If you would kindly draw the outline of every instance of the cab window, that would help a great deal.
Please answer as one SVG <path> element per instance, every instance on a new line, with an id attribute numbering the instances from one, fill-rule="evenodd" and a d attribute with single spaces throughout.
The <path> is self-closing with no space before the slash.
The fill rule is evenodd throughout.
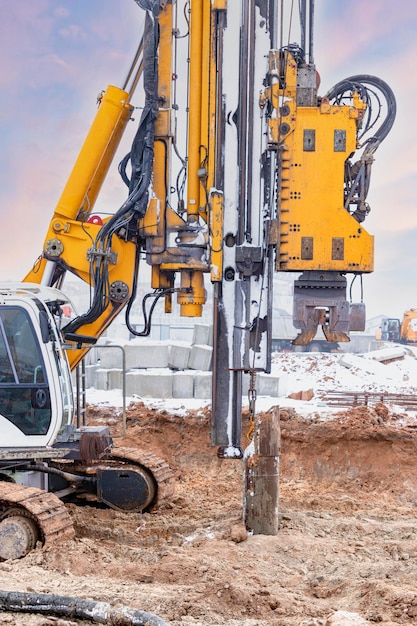
<path id="1" fill-rule="evenodd" d="M 34 328 L 26 311 L 19 307 L 0 307 L 0 413 L 19 428 L 25 435 L 41 435 L 47 433 L 51 419 L 50 398 L 41 351 Z"/>

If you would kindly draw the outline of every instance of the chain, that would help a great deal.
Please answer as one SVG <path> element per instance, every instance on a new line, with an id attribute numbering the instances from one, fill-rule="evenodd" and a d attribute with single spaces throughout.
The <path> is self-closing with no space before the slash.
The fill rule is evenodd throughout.
<path id="1" fill-rule="evenodd" d="M 248 392 L 249 410 L 249 428 L 246 436 L 248 440 L 251 440 L 254 429 L 255 419 L 255 414 L 256 392 L 256 370 L 250 370 L 250 379 Z"/>

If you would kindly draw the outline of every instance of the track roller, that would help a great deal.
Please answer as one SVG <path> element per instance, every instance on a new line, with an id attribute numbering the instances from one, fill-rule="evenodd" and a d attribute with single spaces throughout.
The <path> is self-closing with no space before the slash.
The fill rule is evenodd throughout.
<path id="1" fill-rule="evenodd" d="M 54 494 L 38 489 L 4 481 L 0 481 L 0 560 L 22 558 L 37 546 L 37 544 L 47 545 L 74 538 L 74 530 L 71 519 L 64 505 Z"/>
<path id="2" fill-rule="evenodd" d="M 16 509 L 10 509 L 0 522 L 0 560 L 17 559 L 23 557 L 36 547 L 36 543 L 40 538 L 40 532 L 35 520 L 22 514 Z"/>

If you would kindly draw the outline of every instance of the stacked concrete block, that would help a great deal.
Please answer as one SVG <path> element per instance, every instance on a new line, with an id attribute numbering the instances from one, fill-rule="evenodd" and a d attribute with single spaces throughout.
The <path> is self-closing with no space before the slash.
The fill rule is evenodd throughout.
<path id="1" fill-rule="evenodd" d="M 171 344 L 169 347 L 168 365 L 171 369 L 178 370 L 184 370 L 188 369 L 191 349 L 190 345 L 184 342 L 176 342 Z"/>
<path id="2" fill-rule="evenodd" d="M 142 340 L 133 340 L 122 345 L 125 353 L 126 370 L 135 369 L 143 369 L 160 367 L 164 368 L 168 367 L 168 361 L 169 349 L 167 343 Z M 109 344 L 116 347 L 112 348 L 107 347 L 100 351 L 101 367 L 108 368 L 121 367 L 122 361 L 122 351 L 115 346 L 120 346 L 120 344 Z"/>
<path id="3" fill-rule="evenodd" d="M 133 370 L 126 373 L 126 395 L 128 396 L 141 395 L 142 388 L 141 387 L 142 372 L 139 370 Z"/>
<path id="4" fill-rule="evenodd" d="M 165 399 L 166 398 L 172 398 L 173 374 L 169 371 L 162 372 L 154 370 L 148 370 L 142 373 L 142 397 L 157 398 Z"/>
<path id="5" fill-rule="evenodd" d="M 114 342 L 109 339 L 105 337 L 100 337 L 96 344 L 89 348 L 84 357 L 85 366 L 95 364 L 100 360 L 100 346 L 104 346 Z"/>
<path id="6" fill-rule="evenodd" d="M 178 371 L 173 374 L 172 383 L 172 398 L 194 398 L 194 377 L 193 373 L 185 371 Z"/>
<path id="7" fill-rule="evenodd" d="M 122 370 L 118 368 L 110 369 L 99 368 L 95 372 L 95 378 L 93 386 L 97 389 L 101 390 L 105 390 L 122 389 Z"/>
<path id="8" fill-rule="evenodd" d="M 212 377 L 211 373 L 207 372 L 197 372 L 194 376 L 194 399 L 210 399 L 212 392 Z"/>
<path id="9" fill-rule="evenodd" d="M 109 370 L 100 368 L 96 371 L 95 384 L 95 388 L 101 390 L 108 390 L 108 371 Z"/>
<path id="10" fill-rule="evenodd" d="M 256 379 L 257 393 L 258 395 L 262 396 L 281 397 L 286 396 L 288 388 L 288 376 L 284 374 L 278 376 L 274 376 L 270 374 L 258 374 Z"/>
<path id="11" fill-rule="evenodd" d="M 95 350 L 98 359 L 102 368 L 118 368 L 122 367 L 123 362 L 123 358 L 122 349 L 125 350 L 127 344 L 110 342 L 106 344 L 103 348 L 97 347 Z"/>
<path id="12" fill-rule="evenodd" d="M 210 371 L 212 358 L 213 349 L 211 346 L 203 345 L 199 345 L 197 344 L 192 346 L 190 354 L 189 363 L 189 368 L 191 369 L 203 371 Z"/>
<path id="13" fill-rule="evenodd" d="M 204 345 L 213 346 L 213 327 L 208 325 L 198 324 L 194 324 L 192 344 L 195 345 Z"/>
<path id="14" fill-rule="evenodd" d="M 109 370 L 108 371 L 108 389 L 112 390 L 115 389 L 123 389 L 123 370 L 120 368 L 114 368 Z"/>
<path id="15" fill-rule="evenodd" d="M 85 384 L 86 388 L 95 387 L 96 376 L 96 372 L 100 369 L 100 365 L 98 364 L 93 364 L 91 365 L 86 365 L 85 370 Z"/>
<path id="16" fill-rule="evenodd" d="M 125 358 L 126 386 L 126 396 L 134 395 L 151 398 L 188 398 L 209 399 L 211 395 L 212 378 L 211 370 L 213 347 L 213 327 L 206 324 L 195 324 L 192 343 L 181 341 L 160 341 L 147 338 L 137 338 L 127 342 L 123 337 L 99 340 L 104 345 L 102 349 L 98 346 L 91 351 L 90 360 L 94 353 L 99 362 L 94 365 L 88 365 L 88 375 L 87 386 L 105 390 L 123 388 L 123 353 Z"/>
<path id="17" fill-rule="evenodd" d="M 134 340 L 126 346 L 126 369 L 130 369 L 137 368 L 141 369 L 154 368 L 167 368 L 168 364 L 169 348 L 167 343 L 161 342 L 150 342 Z"/>
<path id="18" fill-rule="evenodd" d="M 135 370 L 129 371 L 126 375 L 126 395 L 137 395 L 146 398 L 158 398 L 163 399 L 172 398 L 173 378 L 173 373 L 169 371 L 165 371 L 155 370 Z"/>
<path id="19" fill-rule="evenodd" d="M 119 348 L 127 343 L 122 339 L 111 339 L 107 337 L 100 337 L 97 343 L 89 349 L 84 359 L 86 365 L 94 364 L 101 361 L 103 356 L 106 358 L 108 352 L 113 354 L 120 360 L 111 362 L 108 366 L 105 362 L 104 367 L 120 367 L 122 362 L 121 349 Z M 118 347 L 105 348 L 106 346 L 120 346 Z"/>
<path id="20" fill-rule="evenodd" d="M 210 399 L 212 390 L 212 372 L 200 370 L 194 372 L 190 370 L 172 372 L 168 369 L 155 368 L 153 369 L 132 369 L 126 373 L 126 396 L 136 395 L 146 398 L 181 398 Z M 288 387 L 288 374 L 282 374 L 278 376 L 257 373 L 256 380 L 256 390 L 258 396 L 283 397 L 287 395 Z M 103 390 L 122 389 L 123 385 L 123 372 L 121 368 L 113 368 L 109 369 L 99 368 L 95 373 L 94 388 Z M 245 375 L 243 379 L 242 392 L 243 397 L 247 395 L 249 386 L 249 376 Z"/>

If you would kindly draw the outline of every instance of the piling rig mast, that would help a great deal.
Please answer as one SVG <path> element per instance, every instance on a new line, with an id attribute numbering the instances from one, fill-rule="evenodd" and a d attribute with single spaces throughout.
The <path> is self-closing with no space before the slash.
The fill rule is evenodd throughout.
<path id="1" fill-rule="evenodd" d="M 270 372 L 272 319 L 275 313 L 272 289 L 274 271 L 296 273 L 294 292 L 294 325 L 300 332 L 293 343 L 308 344 L 320 324 L 328 341 L 347 341 L 349 331 L 364 329 L 365 305 L 347 296 L 347 274 L 355 279 L 373 270 L 373 238 L 362 225 L 369 212 L 367 196 L 374 153 L 391 128 L 395 117 L 395 99 L 386 82 L 369 75 L 355 75 L 339 82 L 323 96 L 318 96 L 319 80 L 313 58 L 314 1 L 300 1 L 301 44 L 283 43 L 283 13 L 289 2 L 268 0 L 135 0 L 145 12 L 144 36 L 123 88 L 109 86 L 100 99 L 97 115 L 53 214 L 40 257 L 22 283 L 0 287 L 0 532 L 1 559 L 25 555 L 40 539 L 43 543 L 73 534 L 72 524 L 58 497 L 85 496 L 124 510 L 142 511 L 172 493 L 173 474 L 162 459 L 131 449 L 114 448 L 107 434 L 93 427 L 86 432 L 75 426 L 70 372 L 123 308 L 126 312 L 126 324 L 133 335 L 149 335 L 152 311 L 162 297 L 168 314 L 175 294 L 182 316 L 199 317 L 206 300 L 205 275 L 212 281 L 214 296 L 214 335 L 212 395 L 212 441 L 222 458 L 240 458 L 243 375 L 249 373 L 249 411 L 254 418 L 257 372 Z M 131 149 L 118 168 L 129 190 L 127 199 L 113 215 L 102 218 L 91 211 L 134 108 L 131 102 L 134 90 L 143 77 L 145 103 Z M 64 276 L 68 270 L 92 286 L 91 307 L 76 318 L 64 321 Z M 136 298 L 141 256 L 151 267 L 151 289 L 144 299 L 145 323 L 142 331 L 136 331 L 129 318 Z M 261 447 L 277 452 L 264 435 Z M 278 432 L 274 422 L 268 432 Z"/>
<path id="2" fill-rule="evenodd" d="M 91 132 L 95 158 L 90 147 L 84 149 L 55 212 L 44 245 L 41 263 L 25 280 L 58 286 L 67 268 L 94 286 L 94 297 L 91 309 L 64 328 L 64 336 L 78 348 L 90 337 L 96 339 L 123 307 L 127 306 L 126 323 L 135 334 L 128 317 L 136 292 L 139 258 L 143 253 L 152 268 L 152 299 L 164 298 L 166 312 L 170 312 L 174 292 L 183 316 L 199 316 L 206 299 L 204 273 L 210 276 L 214 294 L 214 329 L 212 441 L 221 456 L 240 456 L 242 373 L 251 373 L 250 396 L 255 399 L 255 372 L 270 370 L 271 323 L 273 314 L 272 278 L 274 270 L 297 273 L 294 291 L 294 326 L 301 331 L 293 343 L 308 344 L 320 324 L 328 341 L 346 341 L 350 330 L 362 330 L 365 322 L 364 302 L 353 303 L 346 296 L 347 274 L 358 277 L 373 270 L 373 237 L 362 227 L 369 210 L 366 198 L 374 152 L 391 128 L 395 115 L 395 99 L 386 82 L 363 74 L 344 79 L 323 96 L 318 96 L 319 80 L 313 57 L 314 1 L 300 3 L 301 45 L 282 42 L 285 0 L 199 1 L 135 0 L 146 13 L 145 34 L 137 55 L 147 100 L 131 151 L 119 166 L 130 192 L 127 202 L 102 225 L 90 219 L 94 201 L 119 137 L 131 114 L 130 93 L 118 90 L 104 94 L 100 108 L 116 111 L 113 125 Z M 180 138 L 178 92 L 186 92 L 186 121 Z M 73 367 L 85 351 L 83 347 L 68 353 Z M 80 184 L 80 168 L 85 178 L 85 160 L 91 177 Z M 180 59 L 179 42 L 187 41 L 186 52 Z M 103 145 L 111 146 L 103 168 Z M 131 177 L 127 173 L 127 162 L 131 161 Z"/>

